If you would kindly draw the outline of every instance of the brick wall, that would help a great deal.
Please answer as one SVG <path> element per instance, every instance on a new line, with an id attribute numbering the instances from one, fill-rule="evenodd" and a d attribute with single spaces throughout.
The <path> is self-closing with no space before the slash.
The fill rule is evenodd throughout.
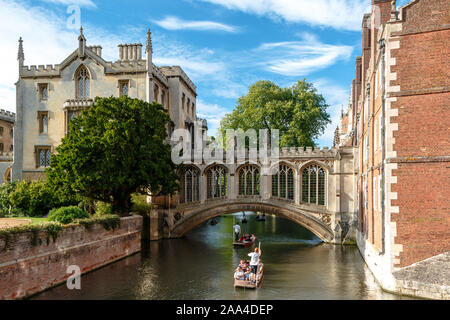
<path id="1" fill-rule="evenodd" d="M 389 85 L 400 87 L 400 92 L 394 94 L 398 100 L 391 107 L 398 110 L 398 116 L 392 117 L 391 121 L 398 124 L 398 130 L 392 135 L 395 139 L 394 150 L 398 158 L 391 160 L 398 163 L 398 169 L 392 171 L 398 182 L 392 185 L 392 191 L 397 193 L 397 199 L 391 201 L 391 206 L 398 206 L 400 213 L 392 215 L 391 220 L 396 223 L 397 231 L 395 243 L 403 246 L 396 267 L 404 267 L 425 259 L 450 250 L 450 199 L 448 195 L 450 188 L 450 125 L 450 30 L 448 26 L 450 19 L 450 1 L 427 0 L 419 1 L 405 8 L 402 13 L 404 20 L 402 31 L 394 34 L 400 41 L 399 49 L 393 50 L 393 56 L 396 60 L 396 65 L 391 68 L 398 78 Z"/>
<path id="2" fill-rule="evenodd" d="M 141 247 L 142 217 L 138 216 L 121 218 L 120 228 L 113 230 L 106 230 L 100 225 L 94 225 L 88 230 L 82 226 L 74 226 L 63 229 L 59 234 L 55 242 L 50 238 L 48 245 L 45 231 L 40 234 L 36 245 L 32 245 L 32 233 L 19 234 L 11 240 L 5 248 L 5 241 L 0 239 L 0 299 L 9 299 L 22 298 L 44 290 L 57 284 L 64 282 L 70 275 L 66 273 L 68 265 L 79 265 L 82 274 L 139 251 Z"/>

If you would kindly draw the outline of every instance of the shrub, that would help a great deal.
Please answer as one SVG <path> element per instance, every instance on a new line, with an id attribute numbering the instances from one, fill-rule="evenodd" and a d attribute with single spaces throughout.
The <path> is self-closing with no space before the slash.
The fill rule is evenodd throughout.
<path id="1" fill-rule="evenodd" d="M 14 191 L 16 187 L 16 183 L 14 182 L 9 182 L 0 185 L 0 218 L 13 213 L 13 208 L 10 201 L 10 194 Z"/>
<path id="2" fill-rule="evenodd" d="M 140 215 L 148 215 L 151 209 L 151 204 L 147 203 L 145 195 L 134 193 L 136 194 L 132 194 L 131 203 L 132 201 L 132 206 L 131 211 L 136 213 Z"/>
<path id="3" fill-rule="evenodd" d="M 78 203 L 76 197 L 68 197 L 57 192 L 44 181 L 35 181 L 31 182 L 21 181 L 13 185 L 8 195 L 9 205 L 12 207 L 15 215 L 37 217 L 41 217 L 47 214 L 52 208 L 70 205 Z"/>
<path id="4" fill-rule="evenodd" d="M 100 216 L 109 215 L 113 214 L 113 209 L 111 204 L 109 203 L 104 202 L 100 201 L 96 201 L 94 205 L 95 215 L 96 216 Z"/>
<path id="5" fill-rule="evenodd" d="M 70 206 L 66 207 L 63 207 L 56 209 L 51 210 L 48 217 L 50 221 L 54 221 L 59 222 L 63 224 L 68 224 L 72 222 L 76 219 L 78 219 L 89 218 L 89 214 L 76 206 Z"/>

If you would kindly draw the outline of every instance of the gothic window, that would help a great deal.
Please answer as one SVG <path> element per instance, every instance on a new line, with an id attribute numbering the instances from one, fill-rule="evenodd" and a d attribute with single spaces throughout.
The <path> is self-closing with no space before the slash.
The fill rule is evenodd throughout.
<path id="1" fill-rule="evenodd" d="M 206 171 L 207 183 L 207 198 L 210 199 L 226 197 L 227 195 L 227 170 L 223 167 L 218 165 L 214 165 L 216 166 L 211 167 Z"/>
<path id="2" fill-rule="evenodd" d="M 37 147 L 35 148 L 36 156 L 36 166 L 37 168 L 42 167 L 49 167 L 50 165 L 50 159 L 51 151 L 49 146 L 40 146 L 42 147 Z"/>
<path id="3" fill-rule="evenodd" d="M 239 179 L 239 195 L 243 195 L 247 196 L 254 195 L 260 195 L 260 174 L 259 170 L 257 166 L 248 164 L 241 168 L 238 173 Z"/>
<path id="4" fill-rule="evenodd" d="M 181 184 L 180 201 L 182 203 L 188 203 L 195 202 L 199 201 L 199 184 L 200 170 L 197 168 L 192 166 L 188 166 L 181 180 Z"/>
<path id="5" fill-rule="evenodd" d="M 284 199 L 289 200 L 294 200 L 294 177 L 293 168 L 283 164 L 278 167 L 276 174 L 272 175 L 272 196 L 275 197 Z"/>
<path id="6" fill-rule="evenodd" d="M 42 134 L 47 134 L 48 132 L 48 112 L 46 111 L 40 111 L 38 112 L 39 128 L 39 133 Z"/>
<path id="7" fill-rule="evenodd" d="M 312 164 L 302 169 L 301 175 L 302 175 L 301 179 L 302 183 L 301 198 L 303 203 L 307 203 L 319 205 L 325 205 L 325 170 L 321 167 L 317 165 Z"/>
<path id="8" fill-rule="evenodd" d="M 76 89 L 77 95 L 75 96 L 79 99 L 85 99 L 89 98 L 90 86 L 90 79 L 88 71 L 86 67 L 85 66 L 81 66 L 78 70 L 76 76 Z"/>
<path id="9" fill-rule="evenodd" d="M 67 118 L 67 122 L 66 133 L 70 132 L 69 131 L 69 125 L 70 121 L 74 120 L 76 117 L 80 112 L 80 110 L 69 110 L 65 111 L 67 112 L 66 116 Z"/>
<path id="10" fill-rule="evenodd" d="M 120 80 L 119 83 L 119 96 L 128 95 L 129 91 L 129 81 L 127 80 Z"/>
<path id="11" fill-rule="evenodd" d="M 161 95 L 161 104 L 163 107 L 164 109 L 165 107 L 165 97 L 166 93 L 165 90 L 162 90 Z"/>

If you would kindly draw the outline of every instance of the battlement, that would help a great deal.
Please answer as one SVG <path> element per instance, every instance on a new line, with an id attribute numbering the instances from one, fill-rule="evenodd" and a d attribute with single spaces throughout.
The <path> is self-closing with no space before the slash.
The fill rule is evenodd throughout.
<path id="1" fill-rule="evenodd" d="M 3 120 L 13 123 L 15 122 L 15 118 L 16 114 L 13 112 L 2 109 L 0 109 L 0 119 Z"/>
<path id="2" fill-rule="evenodd" d="M 196 87 L 195 85 L 186 74 L 180 66 L 161 66 L 163 67 L 158 67 L 167 78 L 172 77 L 178 77 L 182 78 L 189 87 L 196 93 Z"/>
<path id="3" fill-rule="evenodd" d="M 334 157 L 336 154 L 336 150 L 334 147 L 330 149 L 327 147 L 319 148 L 305 147 L 307 148 L 299 147 L 301 148 L 293 147 L 285 147 L 281 148 L 279 156 L 284 158 L 289 157 L 315 157 L 313 156 L 322 157 Z"/>

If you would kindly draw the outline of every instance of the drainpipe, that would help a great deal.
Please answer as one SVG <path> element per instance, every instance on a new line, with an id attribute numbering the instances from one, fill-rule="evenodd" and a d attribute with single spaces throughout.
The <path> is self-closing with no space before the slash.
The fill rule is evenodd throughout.
<path id="1" fill-rule="evenodd" d="M 381 71 L 382 93 L 382 118 L 381 125 L 382 123 L 381 131 L 382 135 L 381 144 L 382 153 L 381 172 L 381 199 L 382 229 L 382 249 L 379 255 L 384 255 L 385 253 L 385 208 L 384 204 L 385 198 L 385 157 L 386 159 L 385 150 L 385 101 L 386 97 L 385 86 L 385 40 L 383 37 L 379 42 L 381 53 L 381 67 L 382 73 Z"/>

